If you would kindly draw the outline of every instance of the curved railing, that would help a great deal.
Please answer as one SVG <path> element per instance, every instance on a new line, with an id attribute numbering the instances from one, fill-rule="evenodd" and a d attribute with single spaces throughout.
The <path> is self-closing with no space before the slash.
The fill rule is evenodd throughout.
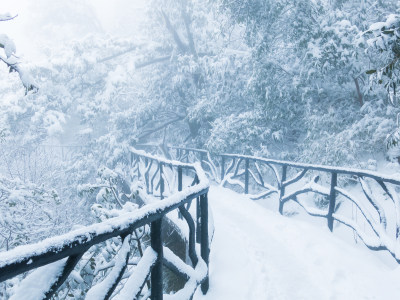
<path id="1" fill-rule="evenodd" d="M 292 211 L 290 206 L 294 203 L 300 206 L 310 215 L 327 219 L 328 228 L 332 231 L 335 227 L 334 222 L 340 223 L 351 229 L 360 240 L 371 250 L 387 250 L 399 264 L 400 262 L 400 201 L 398 196 L 400 192 L 400 178 L 381 174 L 374 171 L 300 163 L 242 155 L 228 154 L 212 154 L 205 150 L 180 147 L 168 147 L 170 156 L 178 160 L 189 162 L 199 161 L 209 177 L 224 186 L 228 186 L 246 194 L 253 200 L 270 199 L 276 199 L 278 203 L 278 209 L 281 214 L 291 214 L 297 212 Z"/>
<path id="2" fill-rule="evenodd" d="M 205 294 L 208 289 L 208 270 L 209 250 L 208 217 L 208 200 L 207 196 L 209 184 L 202 168 L 197 164 L 188 164 L 162 159 L 131 148 L 130 153 L 130 168 L 132 177 L 152 183 L 152 193 L 158 193 L 162 200 L 150 203 L 137 210 L 106 221 L 81 228 L 60 236 L 53 237 L 34 244 L 21 246 L 6 252 L 0 253 L 0 282 L 7 280 L 24 273 L 33 270 L 20 284 L 20 288 L 10 299 L 50 299 L 66 280 L 82 257 L 92 246 L 97 245 L 113 238 L 120 238 L 122 242 L 120 249 L 114 260 L 112 269 L 101 282 L 91 287 L 87 294 L 85 299 L 110 299 L 117 286 L 121 285 L 121 280 L 127 268 L 131 250 L 130 245 L 131 235 L 137 229 L 146 225 L 150 225 L 151 246 L 146 249 L 141 259 L 137 264 L 134 271 L 127 279 L 123 287 L 119 289 L 115 299 L 163 299 L 163 265 L 186 280 L 184 288 L 172 295 L 165 295 L 165 298 L 190 299 L 199 285 Z M 177 209 L 187 224 L 189 235 L 188 244 L 189 264 L 187 264 L 167 247 L 163 246 L 162 231 L 164 216 Z M 169 197 L 164 197 L 167 171 L 175 176 L 177 184 L 177 191 L 169 183 Z M 195 222 L 188 208 L 193 200 L 197 202 L 197 214 Z M 26 295 L 25 287 L 31 285 L 36 286 L 37 295 Z M 193 178 L 190 185 L 183 183 L 191 174 Z M 45 280 L 39 281 L 40 276 L 45 276 Z M 43 286 L 37 287 L 38 282 L 43 282 Z M 183 178 L 183 171 L 189 175 Z M 199 250 L 196 246 L 196 239 L 199 245 Z M 149 278 L 150 284 L 145 285 Z M 144 165 L 145 171 L 141 172 Z"/>

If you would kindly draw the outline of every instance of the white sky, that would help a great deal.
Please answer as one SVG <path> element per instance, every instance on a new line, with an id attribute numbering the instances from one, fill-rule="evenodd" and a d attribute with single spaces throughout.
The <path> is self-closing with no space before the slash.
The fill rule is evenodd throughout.
<path id="1" fill-rule="evenodd" d="M 27 60 L 38 59 L 41 55 L 41 48 L 48 46 L 54 48 L 62 44 L 66 44 L 72 39 L 79 38 L 83 33 L 87 33 L 94 21 L 96 15 L 105 33 L 112 35 L 129 36 L 135 35 L 138 29 L 138 26 L 143 18 L 146 0 L 73 0 L 0 0 L 0 13 L 5 13 L 18 14 L 17 18 L 11 21 L 5 22 L 0 22 L 0 33 L 4 33 L 14 40 L 17 48 L 17 54 L 22 56 Z M 81 16 L 70 13 L 75 9 L 79 12 L 84 10 Z"/>

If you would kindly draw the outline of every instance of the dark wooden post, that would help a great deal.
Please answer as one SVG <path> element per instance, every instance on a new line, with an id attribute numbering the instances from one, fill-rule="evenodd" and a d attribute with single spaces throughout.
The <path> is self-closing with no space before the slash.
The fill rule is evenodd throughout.
<path id="1" fill-rule="evenodd" d="M 178 168 L 178 191 L 182 191 L 182 168 L 180 165 Z"/>
<path id="2" fill-rule="evenodd" d="M 184 151 L 186 152 L 186 163 L 189 163 L 189 152 L 190 154 L 189 150 Z M 186 176 L 188 176 L 189 172 L 188 168 L 186 168 Z"/>
<path id="3" fill-rule="evenodd" d="M 249 160 L 250 159 L 246 158 L 245 163 L 245 194 L 248 194 L 249 190 Z"/>
<path id="4" fill-rule="evenodd" d="M 162 265 L 163 260 L 163 256 L 162 233 L 162 218 L 158 220 L 151 223 L 151 234 L 150 232 L 151 240 L 151 246 L 157 254 L 157 260 L 151 271 L 151 300 L 163 300 L 163 275 L 162 271 L 163 263 Z"/>
<path id="5" fill-rule="evenodd" d="M 200 201 L 200 197 L 197 197 L 196 200 L 196 241 L 197 243 L 201 243 L 201 229 L 200 224 L 201 214 Z"/>
<path id="6" fill-rule="evenodd" d="M 150 163 L 148 159 L 146 157 L 145 162 L 145 171 L 144 176 L 146 187 L 146 191 L 148 195 L 149 193 L 149 173 L 147 172 L 148 164 Z"/>
<path id="7" fill-rule="evenodd" d="M 209 263 L 209 247 L 208 224 L 208 198 L 207 193 L 205 194 L 200 196 L 201 216 L 201 256 L 207 265 L 208 267 Z M 201 285 L 201 289 L 204 295 L 205 294 L 206 294 L 209 288 L 209 278 L 207 273 L 207 276 Z"/>
<path id="8" fill-rule="evenodd" d="M 329 207 L 327 219 L 328 219 L 328 227 L 332 233 L 333 230 L 333 223 L 334 219 L 333 218 L 333 214 L 335 210 L 336 200 L 336 193 L 335 188 L 337 185 L 337 173 L 332 173 L 331 180 L 331 184 L 329 200 Z"/>
<path id="9" fill-rule="evenodd" d="M 163 199 L 164 199 L 163 193 L 164 191 L 164 187 L 163 170 L 163 165 L 160 161 L 159 165 L 160 179 L 160 198 Z"/>
<path id="10" fill-rule="evenodd" d="M 225 174 L 225 156 L 222 155 L 221 158 L 221 182 L 223 181 Z"/>
<path id="11" fill-rule="evenodd" d="M 288 166 L 284 165 L 282 167 L 282 175 L 280 187 L 279 207 L 279 213 L 282 214 L 283 214 L 283 204 L 282 199 L 284 195 L 285 191 L 284 181 L 286 181 L 287 173 L 287 167 Z"/>
<path id="12" fill-rule="evenodd" d="M 139 180 L 141 175 L 140 170 L 140 157 L 138 156 L 136 156 L 137 164 L 137 174 Z"/>
<path id="13" fill-rule="evenodd" d="M 178 191 L 182 191 L 182 167 L 180 166 L 178 166 Z M 182 214 L 179 212 L 178 211 L 178 216 L 181 220 L 183 218 Z"/>

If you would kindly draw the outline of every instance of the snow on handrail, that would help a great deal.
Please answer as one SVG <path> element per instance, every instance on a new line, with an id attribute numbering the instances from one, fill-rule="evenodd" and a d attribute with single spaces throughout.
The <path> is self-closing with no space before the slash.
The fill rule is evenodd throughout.
<path id="1" fill-rule="evenodd" d="M 151 274 L 151 291 L 152 299 L 163 299 L 162 280 L 163 248 L 162 243 L 162 218 L 168 213 L 176 209 L 183 210 L 194 199 L 200 199 L 198 209 L 201 222 L 197 224 L 201 228 L 188 228 L 200 233 L 199 240 L 202 251 L 198 261 L 203 262 L 208 270 L 209 241 L 208 230 L 208 204 L 207 195 L 209 187 L 209 182 L 199 163 L 189 164 L 163 159 L 132 148 L 129 153 L 135 158 L 138 170 L 141 161 L 152 160 L 164 165 L 170 166 L 171 170 L 177 169 L 179 180 L 179 189 L 161 201 L 152 202 L 132 212 L 126 213 L 99 223 L 77 229 L 65 234 L 49 238 L 34 244 L 20 246 L 5 252 L 0 252 L 0 282 L 4 281 L 23 273 L 68 258 L 61 270 L 57 272 L 56 277 L 52 279 L 53 284 L 42 291 L 43 297 L 50 298 L 67 278 L 84 254 L 91 247 L 115 237 L 120 237 L 125 241 L 124 245 L 127 246 L 126 238 L 138 228 L 148 224 L 151 229 L 151 247 L 157 255 L 156 261 L 152 267 Z M 109 283 L 101 285 L 109 289 L 101 292 L 101 286 L 92 290 L 102 295 L 101 299 L 108 299 L 119 283 L 128 263 L 128 258 L 115 263 L 114 275 L 105 279 Z M 182 169 L 188 169 L 194 171 L 195 175 L 194 183 L 190 186 L 183 188 L 182 183 Z M 197 287 L 201 283 L 203 294 L 208 291 L 208 271 L 204 271 L 202 267 L 202 277 L 193 279 L 189 278 L 189 282 L 195 282 Z M 163 169 L 159 167 L 155 172 L 159 174 L 161 183 L 165 175 Z M 162 198 L 162 184 L 159 182 L 159 190 Z M 189 247 L 196 246 L 189 243 Z M 127 254 L 120 257 L 128 257 Z M 144 287 L 142 285 L 139 294 Z"/>
<path id="2" fill-rule="evenodd" d="M 255 161 L 280 165 L 284 165 L 289 167 L 319 171 L 341 174 L 350 175 L 356 175 L 362 177 L 368 177 L 372 178 L 376 180 L 382 180 L 389 183 L 400 185 L 400 176 L 390 176 L 377 172 L 367 170 L 351 168 L 339 167 L 302 163 L 280 160 L 270 159 L 251 156 L 246 155 L 226 154 L 221 154 L 220 157 L 238 158 L 249 159 Z"/>

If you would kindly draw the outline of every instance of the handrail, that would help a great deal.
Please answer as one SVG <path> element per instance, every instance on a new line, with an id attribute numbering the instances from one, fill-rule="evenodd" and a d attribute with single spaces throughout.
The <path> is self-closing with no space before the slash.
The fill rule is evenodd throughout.
<path id="1" fill-rule="evenodd" d="M 322 165 L 318 165 L 280 160 L 269 159 L 257 157 L 247 155 L 225 154 L 226 153 L 219 155 L 222 157 L 237 158 L 250 159 L 256 161 L 275 164 L 283 166 L 284 165 L 290 167 L 296 168 L 313 170 L 317 171 L 332 172 L 339 174 L 351 175 L 355 175 L 365 177 L 369 177 L 373 178 L 377 180 L 383 180 L 389 183 L 400 185 L 400 177 L 390 176 L 376 172 L 360 169 L 349 168 L 339 167 L 335 167 Z M 189 151 L 194 151 L 193 149 Z"/>
<path id="2" fill-rule="evenodd" d="M 151 247 L 153 252 L 147 251 L 149 259 L 144 259 L 143 264 L 149 263 L 147 267 L 149 274 L 142 274 L 144 281 L 151 275 L 151 299 L 163 299 L 163 285 L 162 266 L 165 265 L 174 271 L 183 269 L 173 264 L 180 261 L 170 250 L 162 246 L 162 220 L 165 215 L 174 210 L 184 211 L 188 222 L 189 230 L 191 234 L 199 233 L 198 239 L 200 243 L 201 254 L 196 253 L 195 244 L 189 243 L 189 251 L 196 260 L 191 266 L 186 266 L 185 270 L 191 269 L 191 274 L 185 274 L 188 282 L 183 289 L 189 289 L 188 295 L 193 295 L 199 284 L 204 294 L 208 289 L 208 265 L 209 247 L 208 224 L 208 201 L 207 196 L 209 185 L 207 177 L 199 164 L 187 164 L 175 161 L 171 161 L 150 155 L 130 148 L 131 162 L 130 168 L 138 170 L 136 178 L 142 180 L 144 174 L 140 172 L 140 164 L 144 161 L 156 163 L 160 166 L 155 170 L 147 170 L 157 173 L 160 179 L 159 190 L 162 201 L 158 201 L 148 204 L 137 210 L 106 221 L 81 228 L 62 235 L 46 239 L 38 243 L 16 247 L 9 251 L 0 253 L 0 282 L 4 281 L 29 271 L 46 265 L 49 269 L 57 262 L 58 267 L 49 286 L 44 288 L 43 299 L 50 299 L 72 271 L 84 254 L 92 246 L 119 236 L 123 242 L 120 252 L 123 258 L 120 268 L 116 270 L 118 276 L 105 278 L 111 282 L 99 299 L 109 299 L 120 281 L 127 267 L 129 255 L 129 244 L 130 236 L 135 230 L 145 225 L 150 225 Z M 162 186 L 165 175 L 163 166 L 167 166 L 173 171 L 177 171 L 180 190 L 176 191 L 168 197 L 164 199 Z M 198 199 L 198 210 L 199 228 L 194 228 L 190 215 L 184 206 L 194 199 Z M 196 180 L 193 185 L 182 188 L 182 170 L 187 170 L 193 172 Z M 132 299 L 141 293 L 144 286 L 144 282 L 131 295 Z M 163 254 L 166 250 L 168 254 L 166 258 Z M 92 292 L 89 290 L 88 295 Z"/>
<path id="3" fill-rule="evenodd" d="M 400 211 L 400 201 L 398 195 L 400 188 L 400 177 L 387 175 L 367 170 L 300 163 L 245 155 L 210 153 L 206 150 L 171 146 L 167 146 L 173 156 L 180 160 L 184 160 L 188 162 L 199 161 L 208 174 L 210 178 L 224 186 L 227 185 L 236 190 L 244 192 L 253 200 L 268 199 L 275 196 L 279 204 L 279 213 L 284 214 L 284 206 L 290 202 L 298 204 L 310 215 L 327 219 L 328 228 L 333 232 L 334 222 L 343 224 L 352 230 L 370 250 L 387 250 L 399 264 L 400 262 Z M 319 198 L 310 199 L 309 193 L 317 194 Z M 339 209 L 343 205 L 351 208 L 346 210 Z M 318 205 L 314 203 L 316 201 L 320 201 Z M 357 219 L 353 214 L 359 216 Z M 388 217 L 394 214 L 393 218 Z M 348 213 L 349 209 L 352 213 Z"/>

